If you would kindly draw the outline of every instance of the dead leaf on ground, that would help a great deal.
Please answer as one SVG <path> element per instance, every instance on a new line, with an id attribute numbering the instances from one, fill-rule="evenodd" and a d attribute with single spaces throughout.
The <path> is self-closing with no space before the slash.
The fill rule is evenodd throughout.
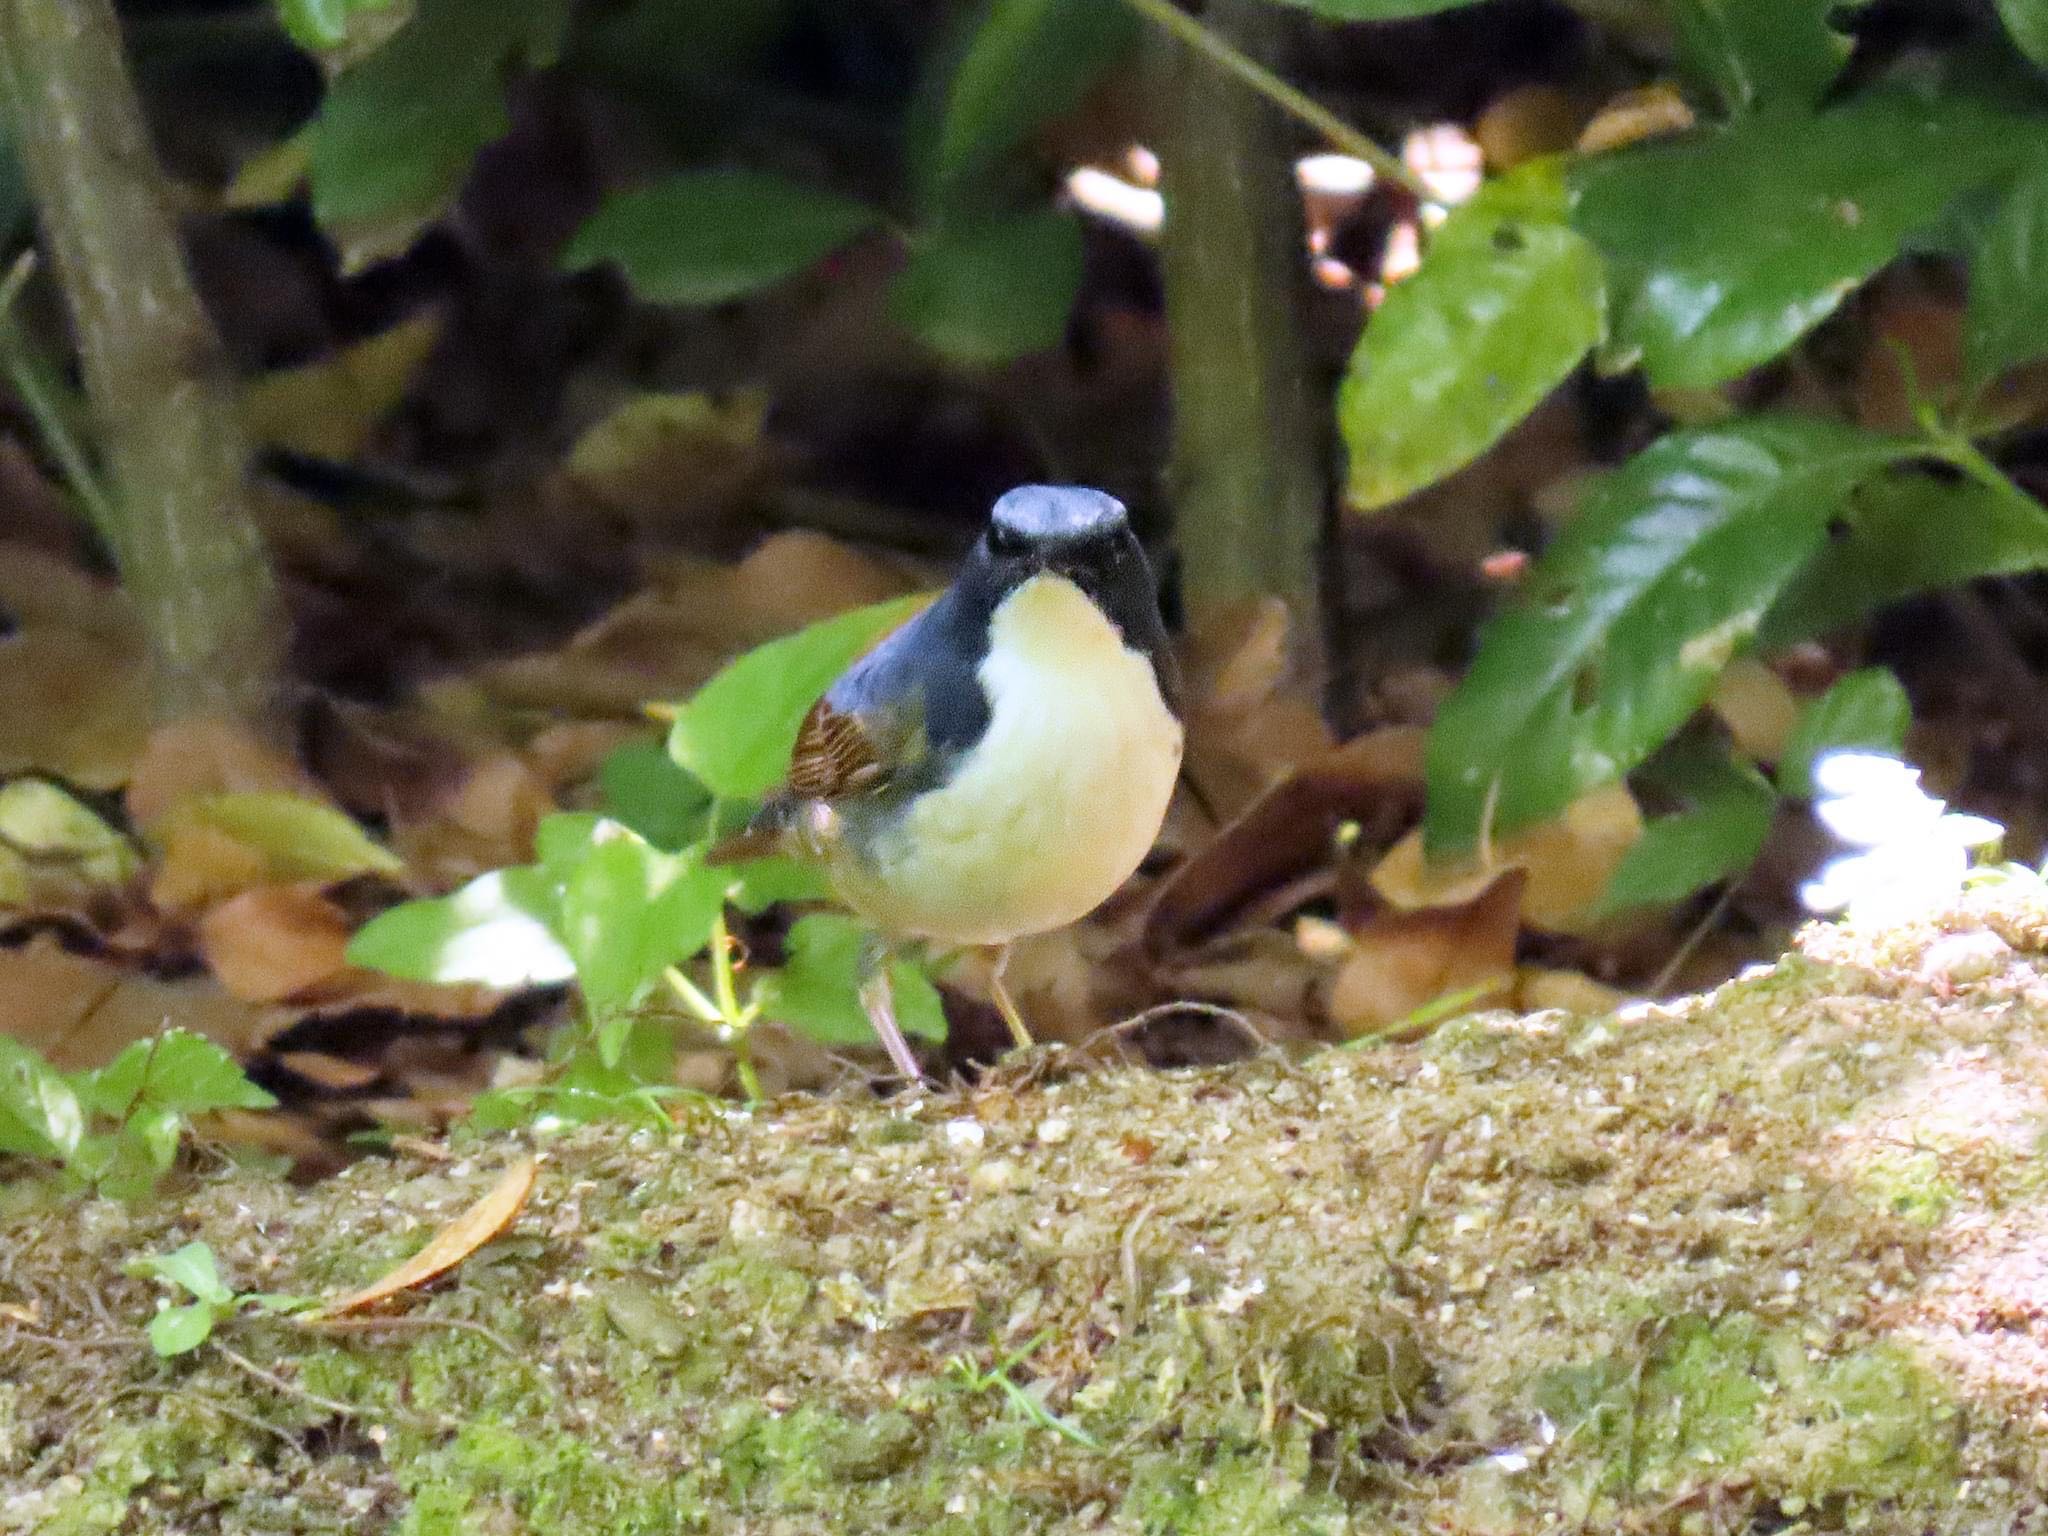
<path id="1" fill-rule="evenodd" d="M 441 336 L 441 316 L 430 310 L 309 364 L 265 373 L 246 386 L 242 399 L 243 415 L 253 437 L 265 445 L 342 463 L 355 461 L 367 447 L 378 425 L 402 401 L 409 383 Z"/>
<path id="2" fill-rule="evenodd" d="M 126 788 L 125 802 L 132 822 L 146 830 L 181 801 L 212 794 L 281 791 L 322 799 L 320 785 L 291 758 L 240 725 L 222 719 L 188 719 L 163 725 L 151 732 Z"/>
<path id="3" fill-rule="evenodd" d="M 1332 1022 L 1348 1039 L 1373 1033 L 1410 1017 L 1437 999 L 1452 994 L 1473 994 L 1470 1006 L 1481 1007 L 1506 996 L 1513 981 L 1515 948 L 1520 926 L 1520 904 L 1526 876 L 1512 870 L 1494 880 L 1481 894 L 1465 904 L 1410 912 L 1390 911 L 1377 914 L 1355 933 L 1353 951 L 1330 980 L 1324 1006 Z"/>
<path id="4" fill-rule="evenodd" d="M 1373 731 L 1306 763 L 1251 804 L 1213 840 L 1160 880 L 1144 930 L 1145 949 L 1156 957 L 1189 948 L 1223 926 L 1254 899 L 1304 877 L 1331 869 L 1338 831 L 1348 821 L 1362 824 L 1366 839 L 1389 839 L 1416 816 L 1421 804 L 1424 732 L 1408 726 Z"/>
<path id="5" fill-rule="evenodd" d="M 1755 761 L 1777 763 L 1801 715 L 1801 703 L 1781 677 L 1756 657 L 1738 657 L 1722 671 L 1708 705 L 1727 727 L 1737 746 Z"/>
<path id="6" fill-rule="evenodd" d="M 1289 685 L 1289 615 L 1283 602 L 1270 598 L 1229 606 L 1209 615 L 1181 647 L 1187 674 L 1185 775 L 1207 809 L 1226 823 L 1302 763 L 1323 757 L 1336 743 L 1315 701 Z"/>
<path id="7" fill-rule="evenodd" d="M 1617 149 L 1646 140 L 1682 132 L 1692 127 L 1696 119 L 1679 88 L 1668 81 L 1661 81 L 1621 92 L 1605 103 L 1580 134 L 1576 144 L 1577 151 L 1590 155 Z"/>
<path id="8" fill-rule="evenodd" d="M 1498 841 L 1483 864 L 1476 856 L 1436 865 L 1425 863 L 1420 825 L 1399 841 L 1373 870 L 1371 886 L 1398 910 L 1411 911 L 1462 905 L 1475 899 L 1507 871 L 1521 869 L 1528 875 L 1521 911 L 1527 925 L 1549 933 L 1576 934 L 1596 926 L 1588 915 L 1606 889 L 1617 866 L 1642 833 L 1642 813 L 1625 784 L 1602 785 L 1572 803 L 1557 817 Z"/>
<path id="9" fill-rule="evenodd" d="M 350 930 L 346 915 L 313 884 L 261 886 L 236 895 L 205 912 L 198 924 L 200 949 L 211 970 L 230 994 L 250 1003 L 276 1003 L 304 994 L 342 974 L 348 967 L 345 956 Z"/>
<path id="10" fill-rule="evenodd" d="M 0 774 L 42 771 L 91 790 L 113 789 L 125 781 L 143 746 L 148 709 L 146 671 L 140 646 L 79 629 L 33 624 L 0 638 Z"/>
<path id="11" fill-rule="evenodd" d="M 529 862 L 539 821 L 557 808 L 551 789 L 520 754 L 503 751 L 476 762 L 430 802 L 404 817 L 393 829 L 393 847 L 419 879 L 436 886 L 457 884 L 484 871 Z"/>
<path id="12" fill-rule="evenodd" d="M 741 391 L 722 400 L 702 391 L 646 394 L 627 401 L 586 431 L 570 451 L 560 473 L 576 489 L 642 525 L 658 529 L 701 529 L 707 521 L 732 512 L 776 468 L 773 447 L 764 434 L 769 398 L 758 391 Z"/>
<path id="13" fill-rule="evenodd" d="M 337 882 L 362 874 L 393 875 L 403 870 L 403 862 L 342 812 L 325 801 L 281 790 L 198 795 L 178 802 L 151 825 L 148 836 L 160 855 L 150 894 L 160 907 L 174 911 L 194 911 L 258 886 L 312 881 Z"/>
<path id="14" fill-rule="evenodd" d="M 269 1025 L 259 1010 L 230 996 L 207 977 L 167 981 L 136 975 L 101 961 L 69 953 L 41 941 L 19 948 L 0 949 L 0 997 L 5 999 L 6 1034 L 41 1053 L 62 1071 L 102 1067 L 130 1043 L 176 1028 L 203 1035 L 239 1058 L 246 1058 L 264 1039 Z"/>
<path id="15" fill-rule="evenodd" d="M 425 1247 L 372 1284 L 304 1314 L 301 1321 L 312 1324 L 357 1312 L 424 1284 L 455 1267 L 504 1230 L 519 1212 L 535 1180 L 538 1159 L 528 1154 L 507 1167 L 491 1189 L 433 1237 Z"/>

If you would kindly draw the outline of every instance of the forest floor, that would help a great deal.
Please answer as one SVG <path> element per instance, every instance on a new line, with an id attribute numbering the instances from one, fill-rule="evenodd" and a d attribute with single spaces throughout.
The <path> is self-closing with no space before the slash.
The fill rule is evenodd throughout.
<path id="1" fill-rule="evenodd" d="M 971 1089 L 787 1099 L 752 1110 L 708 1101 L 669 1136 L 592 1126 L 552 1138 L 417 1143 L 310 1186 L 231 1172 L 145 1205 L 81 1202 L 0 1220 L 0 1529 L 51 1536 L 188 1531 L 606 1532 L 1128 1532 L 2007 1531 L 2048 1527 L 2048 895 L 2023 876 L 1980 887 L 1941 920 L 1882 934 L 1815 926 L 1783 962 L 1697 998 L 1605 1016 L 1487 1013 L 1448 1022 L 1425 1039 L 1194 1070 L 1069 1072 L 1057 1050 L 1000 1068 Z M 232 1288 L 326 1296 L 373 1281 L 532 1154 L 539 1174 L 506 1228 L 397 1313 L 231 1319 L 192 1354 L 157 1359 L 142 1330 L 166 1288 L 130 1273 L 133 1259 L 205 1241 Z"/>

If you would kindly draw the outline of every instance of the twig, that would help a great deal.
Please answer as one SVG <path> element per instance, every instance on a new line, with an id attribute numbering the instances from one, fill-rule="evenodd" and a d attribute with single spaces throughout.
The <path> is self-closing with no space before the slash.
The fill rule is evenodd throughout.
<path id="1" fill-rule="evenodd" d="M 1441 1127 L 1430 1134 L 1423 1147 L 1422 1164 L 1400 1233 L 1388 1256 L 1391 1261 L 1400 1258 L 1414 1242 L 1422 1222 L 1429 1180 L 1447 1142 L 1450 1127 Z"/>

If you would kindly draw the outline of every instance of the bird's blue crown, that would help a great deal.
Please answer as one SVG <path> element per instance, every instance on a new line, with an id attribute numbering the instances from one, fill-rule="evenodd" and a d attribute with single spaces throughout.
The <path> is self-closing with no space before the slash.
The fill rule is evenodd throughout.
<path id="1" fill-rule="evenodd" d="M 991 519 L 998 528 L 1027 540 L 1070 540 L 1119 529 L 1127 524 L 1126 509 L 1120 501 L 1100 491 L 1082 486 L 1027 485 L 1009 491 L 996 502 Z"/>

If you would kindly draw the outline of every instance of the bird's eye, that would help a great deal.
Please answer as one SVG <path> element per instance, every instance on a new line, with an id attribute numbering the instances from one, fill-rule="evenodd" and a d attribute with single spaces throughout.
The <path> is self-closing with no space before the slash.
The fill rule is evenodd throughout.
<path id="1" fill-rule="evenodd" d="M 991 553 L 1000 556 L 1014 556 L 1024 553 L 1027 547 L 1027 541 L 1021 533 L 1000 521 L 991 522 L 987 534 L 987 544 Z"/>

